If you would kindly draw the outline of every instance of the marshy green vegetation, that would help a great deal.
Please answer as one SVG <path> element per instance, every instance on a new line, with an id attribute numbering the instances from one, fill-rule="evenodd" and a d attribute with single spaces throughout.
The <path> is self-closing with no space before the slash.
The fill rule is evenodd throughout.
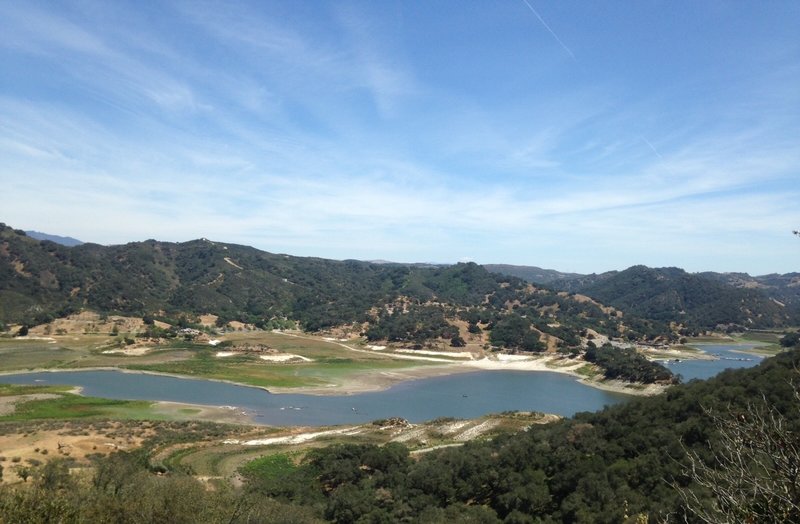
<path id="1" fill-rule="evenodd" d="M 12 338 L 0 338 L 0 372 L 15 372 L 38 369 L 57 369 L 117 368 L 224 380 L 252 386 L 287 388 L 336 386 L 349 379 L 362 374 L 422 367 L 431 364 L 424 361 L 394 360 L 390 356 L 362 351 L 351 351 L 338 344 L 315 337 L 289 336 L 263 331 L 233 334 L 225 338 L 236 343 L 266 345 L 277 352 L 299 355 L 309 360 L 298 363 L 270 363 L 259 358 L 259 354 L 243 352 L 222 358 L 215 355 L 220 351 L 224 351 L 227 346 L 217 348 L 184 340 L 175 340 L 164 345 L 160 345 L 141 355 L 128 355 L 104 352 L 113 347 L 114 337 L 99 335 L 52 336 L 48 340 Z"/>
<path id="2" fill-rule="evenodd" d="M 0 423 L 11 422 L 46 420 L 99 419 L 136 420 L 167 420 L 191 417 L 196 414 L 194 410 L 170 413 L 166 410 L 158 408 L 154 402 L 109 399 L 84 396 L 70 392 L 71 388 L 62 386 L 14 385 L 0 384 L 0 400 L 12 404 L 6 413 L 0 413 Z"/>

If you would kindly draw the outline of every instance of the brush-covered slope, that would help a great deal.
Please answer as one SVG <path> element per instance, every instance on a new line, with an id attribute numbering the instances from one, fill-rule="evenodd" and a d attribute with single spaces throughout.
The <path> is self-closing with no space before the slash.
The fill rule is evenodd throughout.
<path id="1" fill-rule="evenodd" d="M 656 336 L 665 334 L 666 326 L 629 316 L 623 319 L 620 313 L 595 302 L 533 287 L 518 278 L 491 273 L 474 263 L 437 267 L 374 264 L 356 261 L 338 261 L 268 253 L 251 247 L 215 242 L 204 239 L 176 244 L 151 240 L 107 247 L 94 244 L 67 247 L 48 241 L 39 241 L 3 225 L 0 229 L 0 322 L 35 324 L 85 308 L 102 312 L 141 315 L 163 312 L 170 315 L 214 313 L 224 320 L 235 319 L 259 324 L 274 318 L 298 320 L 305 329 L 314 331 L 352 323 L 370 323 L 372 336 L 419 342 L 429 338 L 451 338 L 458 344 L 458 323 L 468 323 L 473 334 L 499 327 L 494 343 L 511 348 L 544 349 L 547 344 L 580 345 L 579 331 L 590 328 L 610 336 Z"/>
<path id="2" fill-rule="evenodd" d="M 736 325 L 748 328 L 762 328 L 788 325 L 796 321 L 796 315 L 792 310 L 773 300 L 758 289 L 732 286 L 725 282 L 689 273 L 677 268 L 650 268 L 643 266 L 634 266 L 626 270 L 555 282 L 554 287 L 584 294 L 630 314 L 664 322 L 674 322 L 685 326 L 690 329 L 712 329 L 720 325 Z"/>
<path id="3" fill-rule="evenodd" d="M 108 247 L 91 244 L 68 247 L 45 241 L 41 242 L 4 226 L 0 233 L 0 318 L 5 321 L 27 321 L 38 315 L 59 315 L 84 307 L 101 311 L 141 314 L 157 311 L 197 313 L 210 312 L 233 318 L 245 317 L 284 316 L 299 312 L 311 317 L 313 310 L 335 308 L 346 319 L 356 311 L 363 312 L 397 286 L 395 271 L 359 262 L 342 262 L 267 253 L 250 247 L 199 240 L 181 243 L 160 242 L 152 240 Z"/>
<path id="4" fill-rule="evenodd" d="M 751 289 L 759 291 L 763 294 L 795 310 L 800 309 L 800 273 L 772 274 L 757 276 L 751 276 L 746 273 L 725 273 L 706 272 L 698 274 L 700 276 L 723 283 L 732 287 L 744 289 Z"/>

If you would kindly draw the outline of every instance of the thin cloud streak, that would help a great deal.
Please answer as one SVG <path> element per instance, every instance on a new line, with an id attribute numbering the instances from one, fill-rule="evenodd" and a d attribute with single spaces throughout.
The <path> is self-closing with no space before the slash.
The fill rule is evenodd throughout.
<path id="1" fill-rule="evenodd" d="M 645 137 L 641 137 L 642 141 L 651 149 L 653 153 L 661 159 L 663 159 L 663 157 L 651 142 L 646 139 Z"/>
<path id="2" fill-rule="evenodd" d="M 523 2 L 536 17 L 545 28 L 553 37 L 557 42 L 569 55 L 573 59 L 577 64 L 577 60 L 574 54 L 550 27 L 536 10 L 529 2 L 528 0 L 522 0 Z"/>

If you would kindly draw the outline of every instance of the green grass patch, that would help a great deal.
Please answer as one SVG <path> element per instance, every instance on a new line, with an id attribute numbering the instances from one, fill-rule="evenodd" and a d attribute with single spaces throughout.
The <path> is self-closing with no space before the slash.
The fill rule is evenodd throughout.
<path id="1" fill-rule="evenodd" d="M 51 399 L 33 400 L 17 404 L 14 413 L 0 418 L 3 421 L 15 421 L 53 419 L 98 418 L 147 418 L 146 413 L 152 413 L 149 409 L 152 403 L 144 401 L 128 401 L 79 396 L 67 393 L 63 393 L 60 397 Z"/>
<path id="2" fill-rule="evenodd" d="M 264 456 L 249 462 L 240 468 L 242 474 L 249 477 L 256 477 L 262 479 L 270 479 L 279 478 L 292 472 L 297 467 L 290 456 L 287 454 L 276 454 L 272 455 Z"/>
<path id="3" fill-rule="evenodd" d="M 130 364 L 123 367 L 131 369 L 160 372 L 192 377 L 198 377 L 225 380 L 242 384 L 264 387 L 294 388 L 299 387 L 320 387 L 339 383 L 350 375 L 373 371 L 392 370 L 421 366 L 427 363 L 384 359 L 380 360 L 363 360 L 355 358 L 326 357 L 310 362 L 296 364 L 272 363 L 261 360 L 256 356 L 247 355 L 222 358 L 215 357 L 211 350 L 196 351 L 193 359 L 149 364 Z"/>
<path id="4" fill-rule="evenodd" d="M 73 388 L 70 386 L 48 385 L 26 385 L 4 384 L 0 384 L 0 397 L 7 396 L 13 396 L 33 394 L 40 394 L 44 393 L 57 394 L 67 393 Z M 0 376 L 0 381 L 2 381 L 2 376 Z"/>
<path id="5" fill-rule="evenodd" d="M 290 336 L 269 332 L 227 333 L 221 337 L 231 344 L 262 344 L 281 352 L 296 354 L 312 359 L 310 363 L 273 363 L 262 360 L 252 353 L 220 358 L 215 356 L 218 348 L 177 339 L 161 345 L 145 355 L 135 356 L 102 353 L 114 339 L 100 335 L 81 335 L 55 336 L 55 343 L 45 340 L 27 340 L 5 339 L 0 342 L 0 371 L 24 371 L 34 369 L 79 369 L 95 367 L 112 367 L 173 374 L 190 377 L 218 379 L 252 386 L 282 388 L 327 387 L 340 385 L 350 377 L 371 372 L 390 371 L 437 364 L 433 362 L 388 359 L 385 355 L 351 351 L 334 342 L 307 335 Z"/>
<path id="6" fill-rule="evenodd" d="M 181 471 L 188 472 L 187 469 L 191 470 L 182 463 L 182 459 L 187 456 L 195 452 L 195 448 L 189 447 L 187 448 L 179 449 L 170 455 L 163 461 L 163 465 L 170 471 Z"/>
<path id="7" fill-rule="evenodd" d="M 736 338 L 737 342 L 765 342 L 771 344 L 777 344 L 784 333 L 768 332 L 748 332 Z"/>
<path id="8" fill-rule="evenodd" d="M 701 351 L 701 350 L 695 347 L 690 346 L 686 345 L 677 345 L 672 347 L 671 349 L 677 350 L 682 352 L 697 353 Z"/>
<path id="9" fill-rule="evenodd" d="M 49 344 L 45 341 L 38 341 L 20 342 L 13 340 L 0 342 L 0 371 L 8 371 L 25 370 L 37 368 L 49 368 L 58 367 L 67 361 L 74 360 L 81 353 L 55 344 Z"/>
<path id="10" fill-rule="evenodd" d="M 157 404 L 149 401 L 123 401 L 125 404 L 113 405 L 109 405 L 104 411 L 103 417 L 116 419 L 135 420 L 157 420 L 166 421 L 181 420 L 187 417 L 177 416 L 173 414 L 161 412 L 157 409 Z"/>
<path id="11" fill-rule="evenodd" d="M 588 378 L 592 378 L 597 377 L 602 375 L 597 370 L 592 364 L 586 364 L 574 370 L 576 373 L 584 377 Z"/>
<path id="12" fill-rule="evenodd" d="M 114 346 L 108 344 L 109 337 L 89 335 L 55 336 L 55 341 L 39 340 L 0 339 L 0 372 L 25 371 L 35 369 L 77 369 L 91 367 L 108 367 L 121 366 L 133 362 L 145 364 L 191 358 L 193 349 L 207 349 L 207 346 L 194 346 L 188 349 L 185 342 L 162 346 L 150 353 L 140 356 L 131 356 L 120 354 L 105 354 L 101 352 Z"/>
<path id="13" fill-rule="evenodd" d="M 772 344 L 770 345 L 759 346 L 745 350 L 739 351 L 736 351 L 743 354 L 748 354 L 764 356 L 773 356 L 787 349 L 777 344 Z"/>
<path id="14" fill-rule="evenodd" d="M 231 381 L 237 383 L 265 387 L 296 387 L 324 385 L 324 382 L 312 378 L 296 377 L 294 366 L 286 365 L 273 366 L 260 362 L 249 362 L 245 360 L 234 360 L 220 359 L 200 353 L 190 360 L 150 364 L 134 364 L 123 367 L 131 369 L 175 374 L 183 376 L 207 378 Z"/>
<path id="15" fill-rule="evenodd" d="M 734 338 L 727 336 L 699 336 L 695 337 L 688 337 L 686 340 L 686 344 L 729 344 L 734 343 Z"/>

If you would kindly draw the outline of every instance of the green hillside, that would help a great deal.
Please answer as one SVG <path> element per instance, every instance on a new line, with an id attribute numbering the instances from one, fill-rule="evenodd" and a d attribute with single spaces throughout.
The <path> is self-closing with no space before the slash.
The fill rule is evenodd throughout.
<path id="1" fill-rule="evenodd" d="M 798 322 L 797 310 L 777 302 L 758 288 L 735 287 L 725 282 L 702 275 L 691 274 L 677 268 L 650 268 L 643 266 L 634 266 L 626 270 L 551 282 L 554 288 L 584 294 L 629 314 L 663 322 L 673 322 L 693 331 L 732 327 L 736 329 L 766 328 L 792 325 Z"/>
<path id="2" fill-rule="evenodd" d="M 772 274 L 757 276 L 751 276 L 746 273 L 726 273 L 704 272 L 698 275 L 737 288 L 757 290 L 795 310 L 800 309 L 800 273 Z"/>
<path id="3" fill-rule="evenodd" d="M 431 337 L 451 338 L 458 345 L 456 322 L 466 321 L 474 333 L 502 326 L 503 336 L 493 336 L 493 343 L 512 349 L 543 350 L 547 335 L 564 347 L 580 346 L 579 331 L 590 329 L 614 337 L 624 334 L 630 339 L 669 336 L 667 324 L 619 314 L 599 304 L 574 299 L 549 290 L 532 287 L 519 278 L 491 273 L 474 263 L 432 267 L 331 260 L 268 253 L 254 248 L 202 239 L 179 244 L 151 240 L 107 247 L 94 244 L 67 247 L 48 241 L 38 241 L 3 225 L 0 229 L 0 322 L 35 325 L 82 309 L 139 316 L 219 315 L 221 321 L 238 320 L 265 327 L 274 319 L 297 320 L 305 330 L 314 331 L 356 323 L 369 323 L 369 337 L 420 343 Z"/>

